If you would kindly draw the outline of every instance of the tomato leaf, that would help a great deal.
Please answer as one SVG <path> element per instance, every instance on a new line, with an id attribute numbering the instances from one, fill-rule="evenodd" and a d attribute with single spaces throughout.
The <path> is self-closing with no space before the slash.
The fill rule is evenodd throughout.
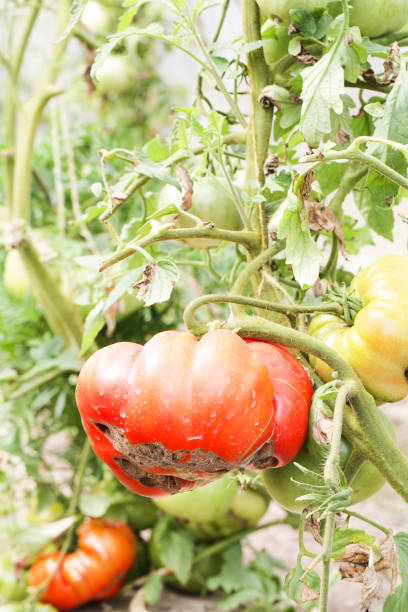
<path id="1" fill-rule="evenodd" d="M 101 301 L 90 311 L 85 320 L 80 355 L 83 355 L 91 345 L 99 332 L 105 324 L 105 318 L 103 314 L 104 305 L 104 301 Z"/>
<path id="2" fill-rule="evenodd" d="M 383 608 L 384 612 L 405 612 L 408 599 L 408 533 L 400 532 L 393 537 L 398 551 L 398 563 L 402 581 L 402 584 L 398 586 L 395 593 L 388 595 Z"/>
<path id="3" fill-rule="evenodd" d="M 68 530 L 74 523 L 76 517 L 72 516 L 57 521 L 38 525 L 34 525 L 23 528 L 15 524 L 2 532 L 0 542 L 3 550 L 7 550 L 11 548 L 14 556 L 18 558 L 23 558 L 34 554 L 41 550 L 45 545 Z"/>
<path id="4" fill-rule="evenodd" d="M 343 110 L 343 102 L 341 96 L 344 92 L 344 72 L 341 62 L 341 53 L 338 45 L 334 44 L 330 50 L 314 65 L 303 69 L 302 74 L 303 84 L 301 96 L 303 101 L 301 113 L 301 130 L 307 142 L 312 146 L 318 146 L 321 140 L 332 132 L 332 111 L 339 116 Z"/>
<path id="5" fill-rule="evenodd" d="M 362 530 L 354 529 L 335 529 L 333 540 L 332 555 L 333 558 L 339 558 L 343 555 L 347 544 L 354 543 L 364 544 L 370 546 L 375 544 L 375 538 L 373 535 L 369 534 Z"/>
<path id="6" fill-rule="evenodd" d="M 70 8 L 70 18 L 66 27 L 61 35 L 55 42 L 59 43 L 65 40 L 72 32 L 80 20 L 88 0 L 73 0 L 72 4 Z"/>
<path id="7" fill-rule="evenodd" d="M 147 605 L 156 605 L 160 600 L 163 589 L 163 581 L 161 577 L 158 573 L 154 573 L 149 579 L 143 587 L 144 594 Z"/>
<path id="8" fill-rule="evenodd" d="M 165 565 L 171 569 L 182 584 L 186 584 L 190 577 L 194 556 L 194 535 L 186 530 L 173 530 L 164 532 L 162 543 L 162 559 Z"/>
<path id="9" fill-rule="evenodd" d="M 138 297 L 144 300 L 147 307 L 156 303 L 164 302 L 168 300 L 179 277 L 179 273 L 176 265 L 168 259 L 163 259 L 147 265 L 144 271 L 144 279 L 135 285 L 139 290 Z"/>
<path id="10" fill-rule="evenodd" d="M 287 200 L 288 204 L 278 228 L 278 239 L 286 238 L 286 259 L 287 263 L 292 265 L 294 276 L 301 286 L 309 285 L 313 285 L 317 279 L 319 274 L 319 266 L 321 259 L 321 253 L 311 236 L 307 223 L 303 222 L 300 217 L 299 202 L 294 194 L 289 193 Z"/>

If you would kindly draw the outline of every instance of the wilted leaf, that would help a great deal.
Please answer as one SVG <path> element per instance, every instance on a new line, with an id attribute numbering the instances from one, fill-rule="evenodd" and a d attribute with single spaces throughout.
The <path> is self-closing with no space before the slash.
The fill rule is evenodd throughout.
<path id="1" fill-rule="evenodd" d="M 304 207 L 302 210 L 302 220 L 305 216 L 305 211 L 307 214 L 309 226 L 312 231 L 318 231 L 322 229 L 329 232 L 333 232 L 337 238 L 342 255 L 346 258 L 345 249 L 345 244 L 340 223 L 335 214 L 329 207 L 320 202 L 312 202 L 308 201 L 304 203 Z"/>

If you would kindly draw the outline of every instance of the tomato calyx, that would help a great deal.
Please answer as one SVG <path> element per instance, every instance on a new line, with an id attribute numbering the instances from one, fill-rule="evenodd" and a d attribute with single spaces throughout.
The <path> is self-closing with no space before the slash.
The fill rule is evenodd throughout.
<path id="1" fill-rule="evenodd" d="M 169 494 L 173 494 L 179 492 L 187 480 L 197 479 L 197 473 L 201 474 L 203 480 L 210 480 L 237 469 L 244 469 L 250 465 L 258 469 L 264 469 L 272 467 L 278 463 L 278 459 L 273 455 L 273 444 L 272 440 L 267 441 L 259 448 L 239 461 L 239 465 L 230 462 L 213 452 L 199 448 L 188 450 L 183 449 L 171 450 L 158 442 L 131 444 L 121 430 L 116 426 L 108 423 L 91 420 L 89 421 L 110 441 L 116 451 L 120 454 L 113 457 L 113 462 L 128 476 L 138 481 L 144 486 L 150 488 L 158 487 Z M 152 472 L 148 469 L 157 470 L 176 470 L 180 475 Z"/>

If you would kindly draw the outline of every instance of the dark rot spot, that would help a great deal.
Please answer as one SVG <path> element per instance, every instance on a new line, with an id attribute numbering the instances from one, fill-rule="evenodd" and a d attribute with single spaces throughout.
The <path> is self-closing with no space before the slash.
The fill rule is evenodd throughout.
<path id="1" fill-rule="evenodd" d="M 272 441 L 268 441 L 254 454 L 252 462 L 253 466 L 258 469 L 265 469 L 275 467 L 277 466 L 279 462 L 278 458 L 274 456 L 273 451 L 273 445 Z"/>
<path id="2" fill-rule="evenodd" d="M 408 366 L 406 369 L 405 367 L 404 374 L 405 378 L 407 381 L 408 383 Z"/>
<path id="3" fill-rule="evenodd" d="M 109 426 L 104 423 L 97 422 L 93 422 L 94 426 L 103 434 L 109 438 L 110 430 Z"/>

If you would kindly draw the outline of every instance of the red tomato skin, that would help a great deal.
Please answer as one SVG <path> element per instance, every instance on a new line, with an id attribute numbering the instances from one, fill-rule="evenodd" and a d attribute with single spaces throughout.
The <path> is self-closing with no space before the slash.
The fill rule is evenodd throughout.
<path id="1" fill-rule="evenodd" d="M 274 456 L 278 459 L 278 463 L 273 467 L 282 467 L 294 459 L 302 447 L 307 435 L 310 407 L 313 394 L 313 388 L 307 372 L 287 348 L 280 345 L 251 339 L 245 339 L 250 349 L 266 366 L 274 388 L 275 427 L 272 438 Z"/>
<path id="2" fill-rule="evenodd" d="M 236 334 L 227 330 L 218 330 L 206 333 L 199 342 L 188 332 L 172 331 L 162 332 L 154 336 L 143 346 L 127 343 L 118 343 L 100 350 L 87 361 L 80 373 L 76 393 L 77 403 L 84 427 L 89 436 L 95 453 L 106 462 L 123 484 L 139 494 L 153 497 L 169 493 L 157 487 L 147 487 L 123 472 L 113 460 L 120 453 L 94 423 L 107 423 L 120 429 L 131 445 L 158 443 L 170 451 L 184 450 L 188 453 L 173 467 L 152 466 L 142 467 L 149 473 L 174 475 L 180 478 L 180 491 L 188 490 L 199 483 L 193 481 L 218 477 L 217 473 L 209 473 L 204 469 L 183 467 L 192 458 L 188 451 L 202 450 L 207 453 L 213 453 L 236 467 L 271 438 L 274 427 L 273 388 L 266 366 L 255 357 L 245 342 Z"/>
<path id="3" fill-rule="evenodd" d="M 78 549 L 71 553 L 65 554 L 59 568 L 46 589 L 41 601 L 52 605 L 61 610 L 70 610 L 90 601 L 97 601 L 108 598 L 117 592 L 123 584 L 126 575 L 137 555 L 137 541 L 135 536 L 128 526 L 118 521 L 108 521 L 101 519 L 88 519 L 78 529 Z M 28 584 L 32 587 L 37 587 L 44 583 L 53 572 L 58 562 L 60 555 L 58 551 L 40 557 L 29 570 Z"/>

